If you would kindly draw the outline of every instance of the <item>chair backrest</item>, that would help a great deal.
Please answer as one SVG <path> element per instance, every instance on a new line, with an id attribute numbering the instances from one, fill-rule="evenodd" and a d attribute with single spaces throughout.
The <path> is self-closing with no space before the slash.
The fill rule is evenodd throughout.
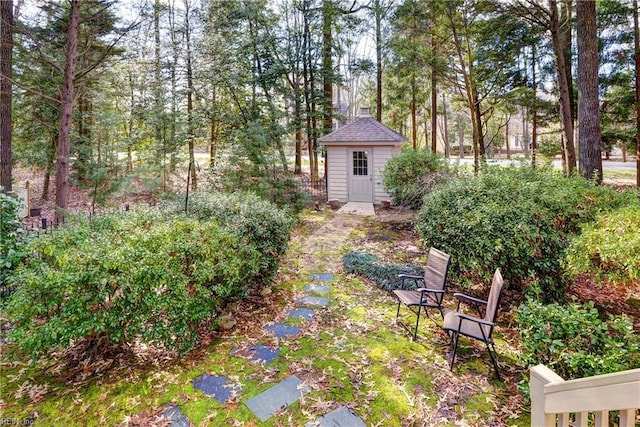
<path id="1" fill-rule="evenodd" d="M 485 316 L 484 320 L 491 322 L 495 322 L 504 286 L 504 282 L 499 268 L 497 268 L 493 276 L 492 283 L 489 295 L 487 301 Z M 483 325 L 486 336 L 490 338 L 493 328 L 487 325 Z"/>
<path id="2" fill-rule="evenodd" d="M 442 290 L 446 289 L 447 276 L 450 263 L 450 255 L 449 255 L 433 247 L 429 250 L 427 263 L 425 270 L 424 277 L 425 287 L 432 289 Z M 438 302 L 441 303 L 444 296 L 445 295 L 441 293 L 434 295 Z"/>

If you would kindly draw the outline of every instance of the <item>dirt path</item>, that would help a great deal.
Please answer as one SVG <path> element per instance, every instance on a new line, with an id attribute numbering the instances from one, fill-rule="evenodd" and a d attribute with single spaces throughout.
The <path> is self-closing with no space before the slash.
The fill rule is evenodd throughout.
<path id="1" fill-rule="evenodd" d="M 315 231 L 307 238 L 302 246 L 302 251 L 300 254 L 300 268 L 312 273 L 325 272 L 336 272 L 341 271 L 341 259 L 338 253 L 347 240 L 351 232 L 366 219 L 352 215 L 335 214 L 335 216 L 325 223 L 322 227 Z"/>

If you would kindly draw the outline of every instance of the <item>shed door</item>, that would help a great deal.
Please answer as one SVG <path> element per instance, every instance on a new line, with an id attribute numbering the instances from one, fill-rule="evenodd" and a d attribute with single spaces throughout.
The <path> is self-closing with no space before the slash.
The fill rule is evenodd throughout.
<path id="1" fill-rule="evenodd" d="M 372 148 L 349 149 L 349 201 L 358 202 L 373 202 L 373 175 Z"/>

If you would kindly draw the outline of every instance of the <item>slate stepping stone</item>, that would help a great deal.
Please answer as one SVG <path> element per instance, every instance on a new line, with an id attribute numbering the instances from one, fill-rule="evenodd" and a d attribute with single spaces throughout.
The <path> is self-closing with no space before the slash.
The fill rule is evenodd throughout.
<path id="1" fill-rule="evenodd" d="M 163 420 L 169 421 L 169 427 L 192 427 L 193 425 L 185 414 L 181 410 L 178 406 L 171 404 L 166 404 L 162 412 L 161 416 Z"/>
<path id="2" fill-rule="evenodd" d="M 265 330 L 269 332 L 274 334 L 277 338 L 295 338 L 300 332 L 300 328 L 296 326 L 288 325 L 277 323 L 265 326 Z"/>
<path id="3" fill-rule="evenodd" d="M 310 387 L 302 382 L 297 376 L 291 376 L 267 390 L 248 400 L 245 404 L 263 423 L 277 412 L 289 406 L 311 391 Z"/>
<path id="4" fill-rule="evenodd" d="M 212 397 L 220 403 L 224 403 L 231 399 L 236 392 L 240 390 L 240 386 L 236 384 L 227 384 L 227 378 L 223 376 L 214 376 L 203 373 L 202 375 L 192 381 L 194 388 L 201 390 L 208 396 Z"/>
<path id="5" fill-rule="evenodd" d="M 324 281 L 329 281 L 333 279 L 334 275 L 330 273 L 315 273 L 311 274 L 311 280 Z"/>
<path id="6" fill-rule="evenodd" d="M 329 286 L 323 285 L 310 284 L 306 286 L 305 286 L 304 290 L 308 292 L 323 295 L 329 294 L 331 288 Z"/>
<path id="7" fill-rule="evenodd" d="M 297 308 L 288 312 L 288 316 L 290 317 L 301 318 L 310 321 L 313 317 L 315 313 L 315 311 L 311 309 L 305 308 Z"/>
<path id="8" fill-rule="evenodd" d="M 309 423 L 304 427 L 312 427 L 316 426 L 325 427 L 366 427 L 366 425 L 359 417 L 349 410 L 345 405 L 317 419 L 316 423 Z"/>
<path id="9" fill-rule="evenodd" d="M 280 353 L 280 349 L 273 349 L 265 346 L 259 345 L 246 345 L 241 347 L 237 347 L 232 350 L 232 354 L 252 361 L 256 361 L 264 365 L 271 363 Z"/>
<path id="10" fill-rule="evenodd" d="M 297 298 L 297 302 L 303 305 L 319 308 L 323 308 L 329 305 L 329 300 L 324 297 L 312 296 L 306 296 L 298 299 Z"/>

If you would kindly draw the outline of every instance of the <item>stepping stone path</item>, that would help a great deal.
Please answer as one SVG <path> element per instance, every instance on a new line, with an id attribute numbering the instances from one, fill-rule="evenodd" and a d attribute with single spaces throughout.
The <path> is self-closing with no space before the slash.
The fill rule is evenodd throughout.
<path id="1" fill-rule="evenodd" d="M 237 356 L 242 357 L 251 361 L 255 361 L 265 365 L 270 363 L 280 354 L 280 349 L 274 349 L 260 345 L 246 345 L 241 347 L 237 347 L 232 350 L 232 354 Z"/>
<path id="2" fill-rule="evenodd" d="M 273 324 L 265 326 L 265 330 L 273 334 L 278 338 L 293 338 L 297 337 L 301 330 L 299 327 L 295 326 L 278 323 Z"/>
<path id="3" fill-rule="evenodd" d="M 190 421 L 186 415 L 182 412 L 180 408 L 172 404 L 165 405 L 161 415 L 162 420 L 169 422 L 169 427 L 191 427 L 192 425 Z"/>
<path id="4" fill-rule="evenodd" d="M 227 378 L 223 376 L 216 376 L 203 373 L 202 375 L 192 381 L 194 388 L 204 391 L 206 395 L 212 397 L 220 403 L 224 403 L 230 400 L 236 393 L 240 389 L 240 385 L 231 384 L 227 384 Z"/>
<path id="5" fill-rule="evenodd" d="M 245 402 L 246 406 L 262 421 L 267 420 L 276 413 L 286 408 L 309 392 L 311 388 L 295 376 L 291 376 Z M 311 308 L 323 308 L 329 304 L 329 298 L 309 295 L 298 299 L 298 304 L 305 306 L 296 308 L 288 313 L 289 318 L 299 318 L 312 319 L 316 311 Z M 279 338 L 296 338 L 301 331 L 300 327 L 278 323 L 265 326 L 265 330 L 272 333 Z M 310 284 L 305 287 L 305 291 L 313 293 L 319 293 L 326 295 L 330 293 L 330 286 Z M 333 274 L 314 274 L 311 279 L 328 281 L 333 279 Z"/>
<path id="6" fill-rule="evenodd" d="M 304 427 L 335 427 L 339 426 L 344 427 L 366 427 L 366 425 L 359 417 L 349 410 L 345 405 L 320 418 L 314 423 L 309 423 Z"/>
<path id="7" fill-rule="evenodd" d="M 297 302 L 304 305 L 317 308 L 322 308 L 326 307 L 330 303 L 328 299 L 324 297 L 312 296 L 304 296 L 306 297 L 298 298 Z"/>
<path id="8" fill-rule="evenodd" d="M 297 401 L 313 389 L 294 375 L 287 378 L 255 396 L 243 402 L 261 422 L 265 421 Z M 316 310 L 327 307 L 330 303 L 328 296 L 332 288 L 325 283 L 334 280 L 334 274 L 321 272 L 311 274 L 311 282 L 321 282 L 308 284 L 304 289 L 308 294 L 296 300 L 298 306 L 287 313 L 289 319 L 303 319 L 309 321 L 314 318 Z M 219 402 L 224 403 L 235 397 L 242 388 L 240 384 L 230 384 L 226 377 L 204 373 L 192 381 L 194 388 L 202 390 L 205 394 Z M 307 427 L 317 426 L 326 427 L 359 427 L 367 425 L 345 405 L 337 409 L 324 415 L 314 422 L 307 424 Z M 259 344 L 252 345 L 248 344 L 232 349 L 232 355 L 266 365 L 274 361 L 280 353 L 280 349 L 267 347 Z M 264 326 L 264 331 L 279 338 L 294 339 L 301 333 L 301 327 L 282 323 L 275 323 Z M 181 409 L 170 403 L 162 413 L 163 419 L 170 421 L 170 427 L 188 427 L 192 425 Z M 351 220 L 346 219 L 340 226 L 342 240 L 346 239 Z M 308 248 L 309 254 L 318 254 L 318 246 L 325 247 L 328 243 L 320 241 Z M 332 231 L 336 229 L 334 223 L 325 225 Z M 333 240 L 330 245 L 336 245 L 335 235 Z"/>
<path id="9" fill-rule="evenodd" d="M 265 421 L 277 412 L 286 408 L 312 390 L 308 385 L 305 385 L 297 376 L 291 376 L 281 382 L 249 400 L 245 404 L 261 421 Z"/>
<path id="10" fill-rule="evenodd" d="M 314 310 L 306 308 L 297 308 L 292 310 L 287 313 L 289 317 L 296 318 L 301 318 L 308 321 L 312 320 L 314 316 L 315 312 Z"/>

